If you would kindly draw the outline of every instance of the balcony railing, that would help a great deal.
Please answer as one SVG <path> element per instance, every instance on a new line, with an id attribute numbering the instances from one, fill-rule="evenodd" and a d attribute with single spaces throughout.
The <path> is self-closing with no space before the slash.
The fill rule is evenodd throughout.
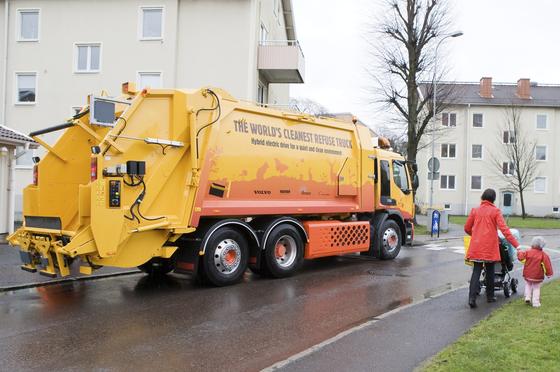
<path id="1" fill-rule="evenodd" d="M 258 68 L 265 80 L 269 83 L 303 83 L 305 72 L 305 57 L 297 40 L 289 40 L 287 41 L 264 41 L 259 45 L 258 56 Z"/>

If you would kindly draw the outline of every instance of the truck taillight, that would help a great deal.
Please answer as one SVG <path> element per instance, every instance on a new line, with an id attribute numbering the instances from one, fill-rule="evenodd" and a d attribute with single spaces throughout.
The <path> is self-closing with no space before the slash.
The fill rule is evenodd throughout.
<path id="1" fill-rule="evenodd" d="M 34 165 L 33 170 L 33 185 L 37 186 L 38 184 L 38 165 Z"/>
<path id="2" fill-rule="evenodd" d="M 91 158 L 90 175 L 90 180 L 93 181 L 97 180 L 97 168 L 98 170 L 97 163 L 97 157 L 93 157 Z"/>

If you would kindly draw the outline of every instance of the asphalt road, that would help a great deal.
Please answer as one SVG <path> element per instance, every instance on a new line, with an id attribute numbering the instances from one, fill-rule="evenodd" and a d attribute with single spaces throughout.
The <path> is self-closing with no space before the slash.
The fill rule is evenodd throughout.
<path id="1" fill-rule="evenodd" d="M 248 371 L 259 370 L 289 358 L 362 323 L 371 324 L 327 345 L 281 366 L 289 370 L 337 370 L 339 365 L 324 362 L 339 354 L 338 361 L 363 359 L 362 364 L 341 364 L 355 370 L 379 370 L 416 363 L 441 349 L 437 328 L 426 327 L 422 349 L 410 359 L 410 347 L 400 347 L 408 341 L 399 337 L 398 318 L 417 308 L 416 319 L 423 319 L 439 309 L 445 312 L 466 311 L 466 297 L 457 292 L 424 302 L 383 319 L 377 319 L 382 314 L 408 304 L 415 303 L 466 284 L 469 276 L 469 268 L 463 264 L 460 240 L 404 249 L 395 261 L 381 261 L 352 256 L 325 259 L 308 262 L 296 277 L 278 280 L 262 279 L 247 273 L 242 284 L 225 288 L 202 287 L 194 284 L 187 277 L 173 276 L 157 280 L 138 274 L 91 281 L 72 282 L 0 293 L 0 370 L 154 370 L 215 370 Z M 385 355 L 386 365 L 378 369 L 368 356 Z M 451 298 L 448 307 L 437 306 L 439 299 Z M 552 237 L 549 247 L 560 247 L 560 239 Z M 468 320 L 474 322 L 485 315 L 483 310 Z M 427 304 L 435 308 L 422 310 Z M 390 342 L 382 342 L 383 334 Z M 385 327 L 383 332 L 374 327 Z"/>

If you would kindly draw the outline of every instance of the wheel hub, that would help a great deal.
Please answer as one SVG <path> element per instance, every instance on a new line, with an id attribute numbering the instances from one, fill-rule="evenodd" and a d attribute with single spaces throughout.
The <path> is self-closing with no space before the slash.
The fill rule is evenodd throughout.
<path id="1" fill-rule="evenodd" d="M 222 274 L 229 275 L 235 272 L 239 268 L 241 260 L 241 250 L 237 242 L 231 239 L 226 239 L 221 241 L 216 248 L 214 255 L 214 263 L 216 267 Z"/>
<path id="2" fill-rule="evenodd" d="M 274 251 L 276 261 L 279 266 L 283 268 L 287 268 L 291 266 L 294 262 L 296 258 L 297 254 L 297 247 L 295 239 L 291 236 L 287 235 L 284 235 L 277 240 Z"/>
<path id="3" fill-rule="evenodd" d="M 383 237 L 383 243 L 389 252 L 391 252 L 397 248 L 399 242 L 399 238 L 397 233 L 393 228 L 389 228 L 384 232 Z"/>

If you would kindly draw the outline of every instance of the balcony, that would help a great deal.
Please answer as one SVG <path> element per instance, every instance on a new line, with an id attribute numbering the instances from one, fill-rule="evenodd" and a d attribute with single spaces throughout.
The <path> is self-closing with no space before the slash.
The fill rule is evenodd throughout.
<path id="1" fill-rule="evenodd" d="M 298 41 L 270 41 L 260 42 L 258 53 L 258 69 L 261 74 L 268 83 L 279 83 L 283 84 L 294 83 L 304 83 L 305 59 Z"/>

